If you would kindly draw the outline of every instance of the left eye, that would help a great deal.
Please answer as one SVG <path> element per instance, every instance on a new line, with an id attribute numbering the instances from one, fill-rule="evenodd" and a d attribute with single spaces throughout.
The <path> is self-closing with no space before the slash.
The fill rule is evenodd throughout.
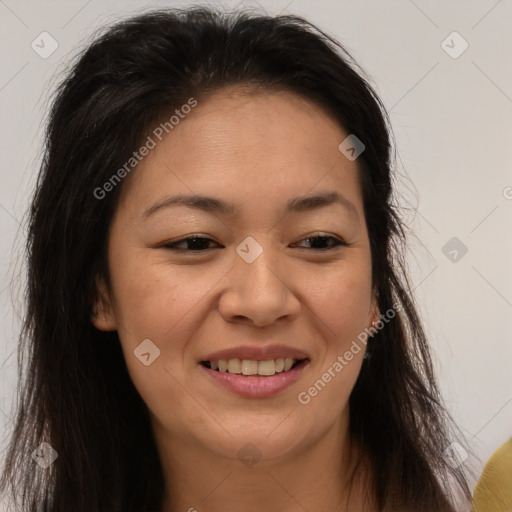
<path id="1" fill-rule="evenodd" d="M 192 236 L 174 242 L 163 245 L 163 247 L 172 250 L 186 252 L 203 252 L 209 249 L 208 244 L 217 242 L 209 238 L 197 236 Z M 307 237 L 300 242 L 312 242 L 313 247 L 311 249 L 319 251 L 323 251 L 333 249 L 338 246 L 344 246 L 348 245 L 344 241 L 332 236 L 323 236 Z M 333 241 L 334 243 L 327 247 L 323 247 L 328 241 Z M 183 244 L 187 244 L 187 248 L 180 248 Z"/>
<path id="2" fill-rule="evenodd" d="M 305 238 L 303 241 L 314 241 L 312 249 L 319 250 L 329 250 L 341 245 L 346 246 L 347 244 L 343 241 L 337 238 L 332 236 L 328 236 L 324 235 L 325 236 L 318 236 Z M 324 245 L 328 240 L 334 241 L 334 245 L 331 245 L 327 247 L 317 247 Z"/>

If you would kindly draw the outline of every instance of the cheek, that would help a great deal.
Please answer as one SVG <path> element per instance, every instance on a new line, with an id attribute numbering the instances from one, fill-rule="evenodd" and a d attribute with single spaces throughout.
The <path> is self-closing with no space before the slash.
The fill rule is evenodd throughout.
<path id="1" fill-rule="evenodd" d="M 340 350 L 355 337 L 368 326 L 372 298 L 371 279 L 370 273 L 366 265 L 345 265 L 329 274 L 308 282 L 305 299 L 315 314 L 323 323 L 326 330 L 326 336 Z"/>
<path id="2" fill-rule="evenodd" d="M 132 343 L 147 338 L 155 339 L 162 349 L 167 345 L 166 340 L 176 338 L 174 333 L 188 313 L 193 310 L 215 282 L 214 277 L 198 269 L 187 270 L 182 266 L 173 266 L 166 262 L 156 258 L 143 250 L 135 251 L 130 255 L 128 249 L 125 255 L 113 253 L 111 268 L 113 293 L 115 300 L 115 314 L 119 332 L 123 342 Z"/>
<path id="3" fill-rule="evenodd" d="M 345 407 L 360 372 L 366 347 L 360 336 L 369 325 L 372 294 L 371 285 L 371 277 L 367 265 L 352 264 L 344 266 L 325 279 L 317 279 L 309 283 L 307 295 L 311 309 L 315 316 L 315 323 L 324 335 L 323 346 L 318 346 L 319 358 L 312 367 L 311 377 L 300 392 L 297 398 L 300 404 L 323 416 L 327 425 L 335 421 Z"/>
<path id="4" fill-rule="evenodd" d="M 111 276 L 117 329 L 128 370 L 136 387 L 148 405 L 162 394 L 168 398 L 177 392 L 178 387 L 172 377 L 173 375 L 181 382 L 190 362 L 186 358 L 189 354 L 188 347 L 202 325 L 206 321 L 209 295 L 227 269 L 221 268 L 206 273 L 200 265 L 188 267 L 170 264 L 160 258 L 150 258 L 142 251 L 138 257 L 136 251 L 127 251 L 112 252 L 111 265 Z M 145 366 L 135 355 L 144 340 L 150 340 L 158 349 L 153 349 L 158 356 L 149 366 Z M 144 342 L 151 348 L 151 344 Z M 176 400 L 183 398 L 176 396 Z"/>
<path id="5" fill-rule="evenodd" d="M 209 278 L 197 282 L 184 272 L 176 271 L 159 263 L 129 261 L 127 257 L 112 274 L 112 283 L 115 299 L 115 310 L 119 336 L 128 372 L 135 387 L 143 400 L 154 415 L 158 411 L 158 418 L 163 419 L 176 430 L 181 429 L 181 421 L 175 422 L 167 412 L 180 403 L 180 414 L 184 414 L 188 417 L 197 416 L 196 421 L 201 421 L 201 417 L 190 402 L 185 400 L 183 359 L 186 352 L 186 345 L 197 326 L 193 324 L 200 308 L 200 300 L 208 290 Z M 142 351 L 139 347 L 147 347 Z M 142 356 L 149 352 L 149 356 Z"/>

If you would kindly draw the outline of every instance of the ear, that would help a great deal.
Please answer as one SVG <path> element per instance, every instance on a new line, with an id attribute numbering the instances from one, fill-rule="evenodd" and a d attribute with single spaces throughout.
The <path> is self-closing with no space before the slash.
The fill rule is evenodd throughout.
<path id="1" fill-rule="evenodd" d="M 96 293 L 96 297 L 91 315 L 91 321 L 96 328 L 101 331 L 112 331 L 117 330 L 117 325 L 112 305 L 111 295 L 103 278 L 97 278 L 95 281 Z"/>

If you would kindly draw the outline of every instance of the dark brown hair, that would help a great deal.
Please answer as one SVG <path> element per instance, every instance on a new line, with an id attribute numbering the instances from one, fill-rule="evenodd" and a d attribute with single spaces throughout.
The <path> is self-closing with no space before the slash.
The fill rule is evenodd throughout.
<path id="1" fill-rule="evenodd" d="M 381 312 L 400 304 L 398 315 L 368 341 L 368 354 L 350 398 L 351 432 L 369 454 L 373 479 L 371 498 L 381 508 L 394 506 L 393 510 L 454 512 L 453 493 L 470 496 L 462 468 L 453 468 L 443 459 L 442 452 L 450 443 L 451 418 L 443 406 L 434 375 L 426 337 L 414 305 L 403 257 L 404 229 L 392 200 L 393 153 L 390 127 L 385 109 L 357 64 L 337 41 L 298 16 L 270 16 L 246 11 L 228 14 L 200 6 L 182 10 L 160 10 L 138 15 L 107 27 L 80 55 L 57 90 L 47 125 L 44 155 L 30 212 L 28 243 L 28 307 L 19 347 L 20 392 L 16 419 L 0 487 L 12 491 L 22 512 L 125 512 L 159 510 L 163 494 L 163 478 L 146 407 L 130 380 L 116 333 L 99 332 L 89 320 L 96 298 L 95 279 L 100 275 L 108 282 L 106 251 L 109 228 L 122 183 L 100 200 L 92 193 L 129 159 L 155 121 L 193 97 L 200 101 L 210 93 L 228 85 L 288 90 L 316 102 L 366 145 L 359 158 L 365 215 L 371 247 L 372 276 Z M 31 453 L 44 440 L 58 452 L 58 460 L 45 471 L 31 460 Z"/>

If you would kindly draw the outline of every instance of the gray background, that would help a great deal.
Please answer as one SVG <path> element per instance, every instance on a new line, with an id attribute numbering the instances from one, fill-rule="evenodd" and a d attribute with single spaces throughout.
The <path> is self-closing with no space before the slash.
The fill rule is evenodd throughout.
<path id="1" fill-rule="evenodd" d="M 449 2 L 413 1 L 326 1 L 287 0 L 273 2 L 215 3 L 226 6 L 262 6 L 267 12 L 301 14 L 341 41 L 367 72 L 390 114 L 397 142 L 399 173 L 397 180 L 400 204 L 409 208 L 403 215 L 412 231 L 409 259 L 413 285 L 430 337 L 441 387 L 449 409 L 476 454 L 463 462 L 479 474 L 486 460 L 512 433 L 512 275 L 510 271 L 512 214 L 512 68 L 509 61 L 512 54 L 512 1 L 506 0 Z M 0 260 L 0 451 L 4 449 L 12 422 L 12 406 L 17 384 L 15 346 L 23 308 L 24 264 L 21 253 L 25 234 L 25 214 L 38 165 L 42 134 L 50 93 L 78 49 L 83 47 L 98 27 L 130 13 L 154 6 L 187 6 L 191 2 L 77 1 L 26 1 L 0 0 L 1 53 L 0 104 L 1 113 Z M 41 44 L 41 32 L 47 32 L 58 42 L 58 48 L 45 59 L 31 48 L 32 41 Z M 455 245 L 444 246 L 454 237 Z M 465 40 L 469 46 L 461 55 Z"/>

